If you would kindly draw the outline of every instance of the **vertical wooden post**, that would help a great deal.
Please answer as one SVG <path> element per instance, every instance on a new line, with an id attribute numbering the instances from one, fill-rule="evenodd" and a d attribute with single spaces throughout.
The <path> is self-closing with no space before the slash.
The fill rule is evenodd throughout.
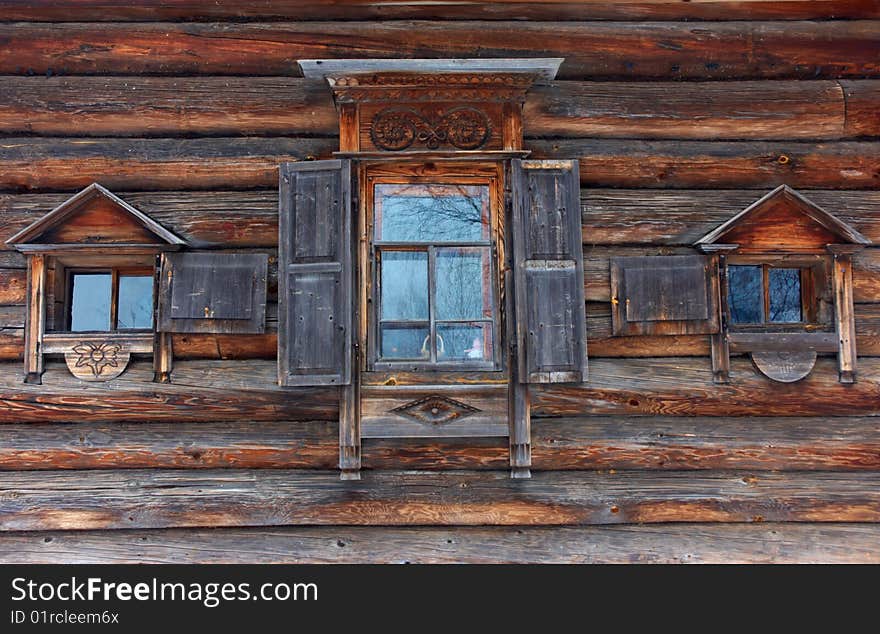
<path id="1" fill-rule="evenodd" d="M 361 456 L 360 423 L 359 372 L 355 371 L 352 376 L 351 384 L 340 387 L 339 424 L 339 457 L 340 479 L 345 480 L 360 480 Z"/>
<path id="2" fill-rule="evenodd" d="M 710 289 L 714 296 L 714 302 L 717 307 L 719 328 L 717 333 L 710 335 L 710 342 L 713 378 L 713 382 L 717 384 L 728 384 L 730 380 L 730 359 L 728 329 L 727 287 L 727 253 L 734 251 L 738 245 L 732 244 L 705 244 L 698 247 L 709 257 Z"/>
<path id="3" fill-rule="evenodd" d="M 829 245 L 828 250 L 834 255 L 833 270 L 833 282 L 835 319 L 839 345 L 838 357 L 839 371 L 839 382 L 844 383 L 854 383 L 856 379 L 857 354 L 854 315 L 852 281 L 852 255 L 863 247 L 857 245 Z"/>
<path id="4" fill-rule="evenodd" d="M 522 112 L 523 104 L 519 102 L 505 102 L 503 105 L 502 118 L 502 145 L 504 150 L 521 150 L 523 133 L 522 128 Z"/>
<path id="5" fill-rule="evenodd" d="M 170 282 L 171 269 L 166 272 L 166 259 L 164 253 L 156 256 L 156 280 L 154 286 L 154 321 L 156 328 L 154 336 L 153 353 L 154 376 L 153 381 L 159 383 L 170 383 L 170 378 L 173 367 L 173 351 L 172 334 L 159 331 L 160 316 L 166 308 L 164 305 L 165 299 L 168 295 L 164 290 Z M 168 276 L 163 279 L 163 275 Z"/>
<path id="6" fill-rule="evenodd" d="M 530 478 L 531 457 L 530 402 L 530 394 L 529 385 L 518 382 L 515 366 L 512 370 L 513 378 L 510 385 L 509 406 L 510 436 L 510 456 L 511 478 L 519 479 Z"/>
<path id="7" fill-rule="evenodd" d="M 339 117 L 340 145 L 340 151 L 345 152 L 356 152 L 360 151 L 360 137 L 358 104 L 351 102 L 343 102 L 338 105 Z"/>
<path id="8" fill-rule="evenodd" d="M 45 327 L 46 311 L 46 287 L 47 273 L 45 256 L 41 254 L 28 255 L 28 275 L 27 286 L 28 308 L 26 315 L 25 334 L 24 369 L 24 382 L 31 384 L 41 384 L 41 377 L 43 369 L 42 339 Z"/>

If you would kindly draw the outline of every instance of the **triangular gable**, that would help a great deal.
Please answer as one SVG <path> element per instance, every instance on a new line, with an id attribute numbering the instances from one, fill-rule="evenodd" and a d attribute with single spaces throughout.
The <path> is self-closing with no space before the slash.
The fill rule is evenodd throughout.
<path id="1" fill-rule="evenodd" d="M 786 185 L 781 185 L 697 241 L 695 246 L 703 246 L 718 243 L 731 243 L 750 242 L 754 248 L 764 247 L 775 250 L 784 250 L 788 247 L 821 248 L 828 244 L 849 244 L 868 245 L 872 242 L 849 225 Z"/>
<path id="2" fill-rule="evenodd" d="M 184 245 L 186 242 L 99 184 L 93 183 L 6 241 L 7 245 L 24 250 L 30 245 L 110 246 L 121 244 L 163 247 Z"/>

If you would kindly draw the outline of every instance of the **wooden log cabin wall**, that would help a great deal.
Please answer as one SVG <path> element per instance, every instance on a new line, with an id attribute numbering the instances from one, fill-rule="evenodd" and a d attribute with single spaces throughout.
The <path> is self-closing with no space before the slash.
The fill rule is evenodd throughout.
<path id="1" fill-rule="evenodd" d="M 268 258 L 265 328 L 257 334 L 180 332 L 170 335 L 174 361 L 170 383 L 156 383 L 150 358 L 134 356 L 118 379 L 87 385 L 71 374 L 61 357 L 47 355 L 41 385 L 22 383 L 29 273 L 24 255 L 4 244 L 0 258 L 0 561 L 456 561 L 880 561 L 880 164 L 880 6 L 874 1 L 535 2 L 401 3 L 349 0 L 330 2 L 77 2 L 75 11 L 54 1 L 0 1 L 0 231 L 5 241 L 96 181 L 199 252 L 257 254 Z M 339 481 L 339 388 L 278 386 L 279 165 L 331 158 L 340 147 L 338 113 L 326 81 L 302 77 L 299 60 L 347 58 L 564 58 L 555 79 L 536 81 L 522 108 L 523 145 L 532 160 L 578 160 L 589 378 L 583 383 L 531 385 L 531 480 L 510 480 L 508 438 L 367 438 L 362 442 L 362 480 Z M 812 346 L 817 358 L 804 378 L 788 384 L 767 378 L 743 344 L 728 349 L 727 382 L 720 382 L 712 360 L 718 331 L 692 328 L 622 332 L 614 326 L 613 260 L 699 254 L 697 243 L 780 185 L 786 185 L 860 237 L 859 248 L 829 254 L 828 336 Z M 835 337 L 849 318 L 855 335 L 845 353 Z M 854 382 L 840 382 L 854 364 Z"/>

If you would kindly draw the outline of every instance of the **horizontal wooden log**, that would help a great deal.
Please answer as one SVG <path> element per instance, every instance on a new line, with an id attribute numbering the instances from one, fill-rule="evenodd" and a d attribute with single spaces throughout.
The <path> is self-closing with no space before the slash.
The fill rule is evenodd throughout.
<path id="1" fill-rule="evenodd" d="M 585 188 L 581 193 L 584 233 L 584 243 L 588 245 L 613 245 L 688 246 L 756 201 L 763 193 L 743 189 L 735 190 L 717 190 L 607 189 Z M 806 193 L 809 199 L 858 229 L 876 244 L 880 245 L 880 191 L 860 191 L 856 192 L 812 190 Z"/>
<path id="2" fill-rule="evenodd" d="M 533 468 L 537 470 L 628 469 L 688 470 L 737 469 L 790 471 L 823 470 L 880 470 L 880 417 L 741 418 L 593 417 L 564 419 L 534 418 L 532 425 Z M 245 468 L 334 469 L 338 461 L 338 426 L 334 421 L 250 422 L 19 424 L 0 425 L 0 470 L 160 468 Z M 363 443 L 363 465 L 365 469 L 503 469 L 510 463 L 506 439 L 414 439 L 370 440 Z"/>
<path id="3" fill-rule="evenodd" d="M 823 144 L 795 142 L 735 142 L 578 140 L 531 141 L 528 145 L 536 158 L 580 158 L 581 185 L 598 187 L 727 188 L 733 187 L 771 189 L 781 184 L 803 189 L 873 189 L 880 183 L 880 144 L 865 142 L 846 142 Z"/>
<path id="4" fill-rule="evenodd" d="M 710 139 L 836 139 L 880 135 L 880 122 L 875 111 L 880 81 L 846 81 L 846 97 L 839 81 L 683 82 L 554 82 L 538 85 L 530 92 L 523 112 L 526 137 L 574 137 Z M 338 135 L 337 113 L 324 81 L 285 78 L 189 77 L 4 77 L 5 98 L 0 106 L 0 132 L 7 134 L 37 134 L 47 136 L 137 136 Z"/>
<path id="5" fill-rule="evenodd" d="M 0 23 L 0 39 L 6 43 L 0 51 L 0 74 L 184 74 L 290 76 L 298 73 L 297 60 L 321 58 L 433 58 L 472 57 L 477 46 L 481 57 L 564 57 L 559 79 L 612 78 L 740 79 L 745 78 L 863 78 L 877 76 L 880 66 L 877 54 L 880 21 L 717 22 L 709 23 L 570 23 L 390 21 L 386 22 L 166 23 L 122 24 L 69 24 Z"/>
<path id="6" fill-rule="evenodd" d="M 329 157 L 338 146 L 336 139 L 289 138 L 111 139 L 102 138 L 76 139 L 14 137 L 0 140 L 0 191 L 50 190 L 73 191 L 97 181 L 114 190 L 175 190 L 272 188 L 277 185 L 278 164 L 285 161 Z M 772 189 L 782 183 L 801 189 L 876 189 L 880 180 L 880 143 L 850 141 L 821 144 L 798 142 L 745 142 L 647 141 L 596 139 L 534 140 L 528 144 L 535 158 L 579 158 L 582 184 L 589 187 L 718 188 Z"/>
<path id="7" fill-rule="evenodd" d="M 847 522 L 880 522 L 880 473 L 791 472 L 787 473 L 705 472 L 536 472 L 530 480 L 512 480 L 506 471 L 365 472 L 362 481 L 340 481 L 337 471 L 263 470 L 146 470 L 54 472 L 50 478 L 41 472 L 9 472 L 0 480 L 0 527 L 1 531 L 190 527 L 316 525 L 571 525 L 676 522 L 754 522 L 758 521 Z"/>
<path id="8" fill-rule="evenodd" d="M 670 524 L 576 527 L 459 527 L 437 528 L 317 527 L 201 529 L 169 529 L 109 531 L 43 531 L 0 534 L 0 565 L 23 564 L 452 564 L 576 564 L 685 563 L 734 564 L 880 563 L 877 543 L 880 538 L 880 526 L 872 524 L 764 523 L 760 524 Z"/>
<path id="9" fill-rule="evenodd" d="M 85 384 L 72 376 L 63 363 L 49 363 L 41 385 L 23 384 L 20 363 L 8 363 L 0 368 L 0 423 L 30 422 L 141 421 L 304 420 L 336 420 L 338 413 L 338 394 L 336 389 L 278 388 L 276 362 L 263 360 L 233 363 L 218 361 L 190 361 L 175 363 L 171 384 L 152 383 L 153 370 L 151 362 L 131 362 L 122 376 L 108 383 Z"/>
<path id="10" fill-rule="evenodd" d="M 124 0 L 77 0 L 74 4 L 49 0 L 1 0 L 3 20 L 67 22 L 74 7 L 79 21 L 125 21 L 239 19 L 286 19 L 309 20 L 346 19 L 392 19 L 579 20 L 762 20 L 770 19 L 789 20 L 880 18 L 880 10 L 872 0 L 704 0 L 686 3 L 676 0 L 581 0 L 577 2 L 570 0 L 482 0 L 463 2 L 455 0 L 436 0 L 429 2 L 405 2 L 378 0 L 274 0 L 270 2 L 254 2 L 250 0 L 218 0 L 208 3 L 195 0 L 144 0 L 135 4 Z"/>
<path id="11" fill-rule="evenodd" d="M 115 381 L 85 385 L 73 377 L 63 364 L 50 363 L 41 385 L 23 384 L 20 363 L 10 362 L 0 365 L 0 423 L 53 422 L 284 420 L 335 420 L 339 409 L 336 389 L 278 388 L 275 360 L 244 360 L 233 363 L 226 361 L 183 361 L 176 363 L 171 384 L 152 384 L 152 363 L 132 362 L 126 372 Z M 839 384 L 835 358 L 820 358 L 808 378 L 793 384 L 778 384 L 759 374 L 745 357 L 732 359 L 730 385 L 713 384 L 709 358 L 591 358 L 590 382 L 576 386 L 543 386 L 534 388 L 533 411 L 537 416 L 628 415 L 709 416 L 877 416 L 877 386 L 880 381 L 880 358 L 860 357 L 855 385 Z"/>
<path id="12" fill-rule="evenodd" d="M 0 268 L 0 305 L 24 305 L 26 302 L 27 277 L 25 269 L 4 269 Z"/>
<path id="13" fill-rule="evenodd" d="M 690 245 L 759 198 L 763 193 L 750 190 L 621 190 L 586 188 L 581 193 L 586 269 L 591 276 L 608 271 L 606 259 L 613 252 L 619 255 L 675 254 L 691 252 Z M 200 248 L 273 248 L 278 244 L 278 188 L 253 191 L 204 191 L 134 192 L 124 189 L 115 191 L 122 198 L 186 239 L 190 245 Z M 880 246 L 880 191 L 841 191 L 813 190 L 808 193 L 809 198 L 852 225 Z M 12 235 L 66 200 L 70 193 L 0 194 L 0 237 Z M 24 258 L 0 244 L 0 264 L 4 268 L 25 268 Z M 872 256 L 866 253 L 857 255 L 857 262 L 867 262 Z M 644 245 L 629 251 L 630 245 Z M 602 280 L 595 288 L 608 285 Z"/>
<path id="14" fill-rule="evenodd" d="M 595 359 L 590 361 L 590 382 L 580 385 L 535 386 L 533 393 L 533 415 L 539 416 L 620 415 L 725 416 L 874 416 L 878 414 L 878 385 L 880 381 L 880 358 L 859 358 L 858 381 L 853 385 L 839 384 L 836 358 L 820 358 L 811 373 L 803 380 L 790 384 L 775 382 L 758 373 L 747 358 L 731 359 L 730 385 L 713 384 L 710 359 L 698 358 Z"/>

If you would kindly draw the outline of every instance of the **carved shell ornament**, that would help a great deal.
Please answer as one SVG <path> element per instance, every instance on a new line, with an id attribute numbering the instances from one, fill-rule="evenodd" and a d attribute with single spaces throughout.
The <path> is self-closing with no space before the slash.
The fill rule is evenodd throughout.
<path id="1" fill-rule="evenodd" d="M 65 353 L 65 361 L 71 373 L 79 379 L 89 381 L 105 381 L 119 376 L 126 368 L 130 359 L 130 353 L 122 350 L 121 344 L 105 341 L 80 341 L 70 351 Z"/>
<path id="2" fill-rule="evenodd" d="M 419 112 L 411 108 L 393 107 L 377 113 L 373 119 L 370 132 L 373 143 L 377 148 L 390 151 L 402 151 L 417 142 L 432 150 L 447 144 L 462 150 L 474 150 L 484 145 L 490 136 L 491 124 L 485 113 L 473 107 L 460 107 L 445 111 L 440 110 L 433 114 Z"/>

